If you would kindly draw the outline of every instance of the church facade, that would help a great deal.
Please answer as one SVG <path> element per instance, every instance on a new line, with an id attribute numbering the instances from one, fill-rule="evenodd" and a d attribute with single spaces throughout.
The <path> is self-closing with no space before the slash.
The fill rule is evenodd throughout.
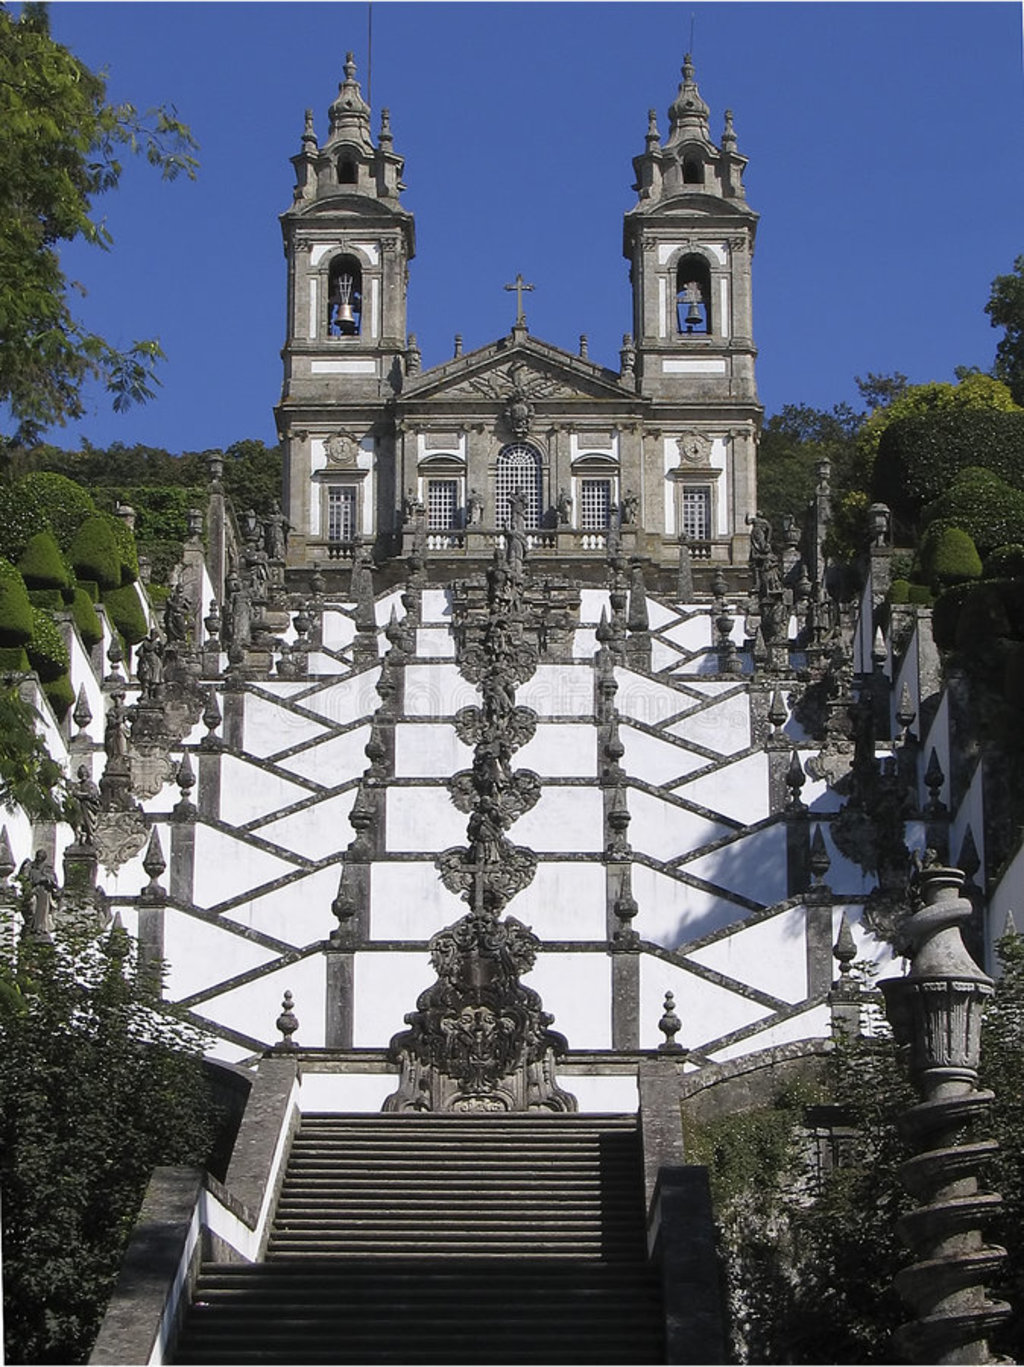
<path id="1" fill-rule="evenodd" d="M 755 387 L 750 275 L 758 217 L 745 202 L 743 166 L 729 112 L 717 144 L 688 57 L 663 144 L 652 109 L 643 152 L 634 159 L 638 203 L 625 215 L 623 245 L 632 290 L 633 332 L 624 335 L 617 371 L 532 337 L 525 321 L 529 283 L 517 276 L 515 320 L 508 336 L 467 353 L 425 371 L 406 314 L 407 283 L 415 252 L 414 216 L 401 204 L 403 159 L 395 152 L 386 109 L 375 141 L 350 54 L 322 146 L 307 111 L 292 206 L 281 216 L 288 275 L 284 386 L 276 417 L 285 452 L 290 565 L 349 558 L 360 542 L 379 560 L 407 552 L 418 509 L 425 513 L 428 548 L 454 564 L 488 555 L 510 520 L 509 500 L 521 490 L 530 547 L 541 560 L 602 560 L 610 526 L 620 525 L 627 549 L 657 565 L 675 565 L 681 535 L 697 557 L 728 563 L 747 563 L 747 515 L 754 512 L 756 443 L 762 412 Z"/>

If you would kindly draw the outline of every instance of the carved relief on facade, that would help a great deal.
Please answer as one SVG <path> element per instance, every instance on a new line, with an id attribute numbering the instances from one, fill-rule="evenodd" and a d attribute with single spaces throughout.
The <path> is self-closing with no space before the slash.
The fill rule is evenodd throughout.
<path id="1" fill-rule="evenodd" d="M 343 429 L 339 429 L 327 437 L 324 442 L 324 450 L 329 467 L 354 466 L 357 460 L 359 451 L 359 444 L 351 434 Z"/>
<path id="2" fill-rule="evenodd" d="M 695 431 L 687 431 L 675 439 L 679 457 L 679 469 L 709 468 L 711 463 L 710 459 L 713 446 L 712 440 L 702 433 Z"/>

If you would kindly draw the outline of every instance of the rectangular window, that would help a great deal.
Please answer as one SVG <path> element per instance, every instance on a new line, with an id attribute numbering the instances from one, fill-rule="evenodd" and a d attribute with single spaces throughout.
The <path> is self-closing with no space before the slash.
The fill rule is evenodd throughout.
<path id="1" fill-rule="evenodd" d="M 611 506 L 611 481 L 607 479 L 582 479 L 580 483 L 580 528 L 585 531 L 604 530 L 609 526 Z"/>
<path id="2" fill-rule="evenodd" d="M 429 479 L 427 483 L 427 498 L 428 530 L 441 531 L 453 530 L 459 526 L 459 481 L 455 479 Z"/>
<path id="3" fill-rule="evenodd" d="M 356 487 L 349 485 L 330 485 L 327 492 L 327 541 L 338 543 L 348 543 L 354 540 L 357 532 L 356 521 Z"/>
<path id="4" fill-rule="evenodd" d="M 682 532 L 691 539 L 699 541 L 711 540 L 711 490 L 709 486 L 684 484 L 682 490 Z"/>

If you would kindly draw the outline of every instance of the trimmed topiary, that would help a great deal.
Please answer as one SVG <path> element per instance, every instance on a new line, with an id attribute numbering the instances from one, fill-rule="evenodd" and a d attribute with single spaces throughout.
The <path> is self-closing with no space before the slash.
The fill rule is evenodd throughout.
<path id="1" fill-rule="evenodd" d="M 148 634 L 148 625 L 142 605 L 134 585 L 129 584 L 122 587 L 111 589 L 104 592 L 102 600 L 112 624 L 128 645 L 135 645 Z"/>
<path id="2" fill-rule="evenodd" d="M 0 558 L 0 646 L 17 647 L 26 645 L 33 633 L 33 611 L 22 577 L 13 564 Z"/>
<path id="3" fill-rule="evenodd" d="M 890 603 L 896 605 L 902 605 L 909 602 L 909 596 L 910 584 L 908 580 L 904 578 L 897 578 L 892 581 L 890 587 L 888 597 Z"/>
<path id="4" fill-rule="evenodd" d="M 76 585 L 77 589 L 81 589 L 89 598 L 91 602 L 96 603 L 100 601 L 100 590 L 97 582 L 91 579 L 78 577 L 76 580 Z"/>
<path id="5" fill-rule="evenodd" d="M 79 585 L 74 591 L 74 595 L 70 607 L 72 617 L 84 645 L 90 650 L 103 640 L 102 625 L 93 605 L 90 595 Z"/>
<path id="6" fill-rule="evenodd" d="M 932 610 L 932 626 L 934 639 L 940 649 L 951 650 L 955 648 L 958 622 L 966 598 L 973 592 L 975 585 L 967 583 L 954 586 L 943 591 L 937 597 Z"/>
<path id="7" fill-rule="evenodd" d="M 63 610 L 65 604 L 62 591 L 58 589 L 30 589 L 28 591 L 29 600 L 33 606 L 45 609 L 52 612 Z"/>
<path id="8" fill-rule="evenodd" d="M 108 523 L 116 545 L 120 562 L 120 583 L 124 585 L 135 582 L 139 571 L 137 550 L 133 534 L 123 519 L 109 513 L 102 513 L 98 515 Z"/>
<path id="9" fill-rule="evenodd" d="M 24 476 L 0 492 L 0 547 L 10 558 L 17 558 L 35 533 L 49 528 L 62 551 L 67 551 L 81 523 L 97 511 L 90 493 L 81 485 L 63 475 L 49 472 L 35 472 Z"/>
<path id="10" fill-rule="evenodd" d="M 52 682 L 68 670 L 70 663 L 69 652 L 54 619 L 45 609 L 33 608 L 33 632 L 26 649 L 31 666 L 35 669 L 43 683 Z"/>
<path id="11" fill-rule="evenodd" d="M 58 721 L 62 721 L 69 709 L 75 704 L 76 694 L 68 673 L 65 671 L 53 680 L 42 682 L 42 690 L 48 701 Z"/>
<path id="12" fill-rule="evenodd" d="M 68 554 L 79 580 L 94 580 L 101 590 L 116 589 L 122 585 L 122 564 L 120 548 L 110 525 L 111 518 L 97 514 L 85 520 L 75 536 Z"/>
<path id="13" fill-rule="evenodd" d="M 983 557 L 998 546 L 1009 543 L 1024 542 L 1024 493 L 990 470 L 976 466 L 963 470 L 943 494 L 928 505 L 924 511 L 923 521 L 929 528 L 938 522 L 958 527 L 970 535 L 978 551 Z"/>
<path id="14" fill-rule="evenodd" d="M 70 576 L 52 531 L 45 530 L 34 534 L 29 540 L 18 562 L 18 567 L 28 589 L 50 589 L 61 590 L 70 584 Z"/>
<path id="15" fill-rule="evenodd" d="M 930 527 L 922 540 L 919 555 L 922 577 L 930 584 L 940 587 L 945 587 L 979 578 L 982 567 L 981 559 L 970 535 L 960 527 L 943 523 Z"/>
<path id="16" fill-rule="evenodd" d="M 985 579 L 1003 578 L 1007 579 L 1024 578 L 1024 543 L 1001 545 L 991 552 L 984 560 L 982 574 Z"/>
<path id="17" fill-rule="evenodd" d="M 31 667 L 24 646 L 13 647 L 3 646 L 0 649 L 0 673 L 14 672 L 21 673 L 27 673 Z"/>
<path id="18" fill-rule="evenodd" d="M 908 593 L 907 602 L 912 605 L 923 606 L 930 606 L 934 600 L 934 595 L 930 587 L 925 584 L 912 583 L 908 585 Z"/>

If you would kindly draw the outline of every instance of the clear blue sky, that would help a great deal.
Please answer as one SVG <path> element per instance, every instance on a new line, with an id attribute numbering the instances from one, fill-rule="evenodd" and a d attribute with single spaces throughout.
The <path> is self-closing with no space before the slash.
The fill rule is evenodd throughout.
<path id="1" fill-rule="evenodd" d="M 418 334 L 425 368 L 448 358 L 456 331 L 469 351 L 507 332 L 515 300 L 501 288 L 520 271 L 537 286 L 526 309 L 531 334 L 573 351 L 585 331 L 592 359 L 616 367 L 622 332 L 631 326 L 627 265 L 621 254 L 622 213 L 635 203 L 631 158 L 642 150 L 649 106 L 656 107 L 663 136 L 694 14 L 696 73 L 717 140 L 725 106 L 733 108 L 751 206 L 762 215 L 753 267 L 760 395 L 770 413 L 790 402 L 856 401 L 853 374 L 901 369 L 915 381 L 950 378 L 957 363 L 990 366 L 998 334 L 983 312 L 991 280 L 1024 251 L 1024 90 L 1021 7 L 1013 3 L 378 3 L 373 5 L 372 125 L 389 105 L 396 150 L 406 158 L 404 204 L 417 215 L 417 255 L 411 266 L 409 328 Z M 366 95 L 367 7 L 364 3 L 54 3 L 53 34 L 94 67 L 108 68 L 112 99 L 175 104 L 201 142 L 198 182 L 165 185 L 144 163 L 127 167 L 121 189 L 99 202 L 116 240 L 111 254 L 76 247 L 67 256 L 68 270 L 89 289 L 80 311 L 86 321 L 118 343 L 156 334 L 168 355 L 159 399 L 124 416 L 112 415 L 101 392 L 92 396 L 86 420 L 49 436 L 64 445 L 139 441 L 177 451 L 223 445 L 249 435 L 273 442 L 284 326 L 285 267 L 277 215 L 289 205 L 304 108 L 312 105 L 321 138 L 347 47 L 354 49 Z"/>

